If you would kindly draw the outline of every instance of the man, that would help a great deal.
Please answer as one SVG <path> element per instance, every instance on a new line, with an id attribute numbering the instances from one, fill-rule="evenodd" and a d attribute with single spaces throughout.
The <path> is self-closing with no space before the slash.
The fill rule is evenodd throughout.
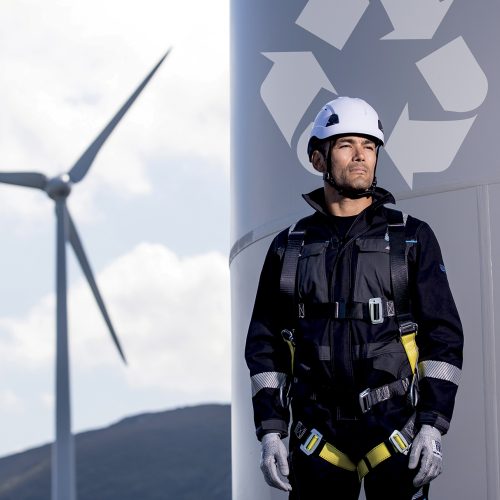
<path id="1" fill-rule="evenodd" d="M 448 431 L 462 367 L 463 334 L 437 241 L 428 224 L 384 205 L 395 201 L 390 193 L 376 186 L 375 173 L 379 149 L 384 143 L 383 128 L 375 110 L 362 99 L 340 97 L 326 104 L 315 119 L 307 151 L 314 168 L 323 174 L 324 186 L 303 197 L 315 212 L 279 234 L 271 244 L 263 266 L 246 345 L 246 358 L 251 374 L 255 426 L 262 448 L 261 468 L 268 485 L 290 492 L 290 499 L 311 499 L 327 497 L 342 500 L 358 499 L 362 479 L 368 500 L 412 500 L 428 498 L 428 483 L 442 471 L 441 436 Z M 290 435 L 289 457 L 282 439 Z M 294 417 L 289 430 L 289 405 Z"/>

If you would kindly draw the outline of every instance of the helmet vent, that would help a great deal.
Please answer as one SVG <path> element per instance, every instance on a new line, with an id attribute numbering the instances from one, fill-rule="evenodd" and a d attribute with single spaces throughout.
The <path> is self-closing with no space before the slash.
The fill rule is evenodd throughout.
<path id="1" fill-rule="evenodd" d="M 330 117 L 328 121 L 325 126 L 329 126 L 340 123 L 339 122 L 339 118 L 337 114 L 333 113 Z"/>

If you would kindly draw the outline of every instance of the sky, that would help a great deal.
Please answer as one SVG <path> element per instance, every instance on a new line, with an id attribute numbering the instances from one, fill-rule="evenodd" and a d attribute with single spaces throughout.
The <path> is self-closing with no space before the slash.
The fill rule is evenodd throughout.
<path id="1" fill-rule="evenodd" d="M 90 0 L 2 0 L 0 7 L 0 171 L 39 171 L 53 177 L 69 169 L 170 46 L 173 50 L 101 150 L 87 176 L 72 189 L 68 205 L 129 364 L 123 365 L 72 251 L 68 246 L 69 328 L 73 431 L 77 432 L 109 425 L 126 416 L 208 402 L 230 402 L 229 210 L 229 1 L 185 0 L 102 1 Z M 55 319 L 55 222 L 53 202 L 41 191 L 0 184 L 0 357 L 0 457 L 52 441 L 54 434 Z"/>

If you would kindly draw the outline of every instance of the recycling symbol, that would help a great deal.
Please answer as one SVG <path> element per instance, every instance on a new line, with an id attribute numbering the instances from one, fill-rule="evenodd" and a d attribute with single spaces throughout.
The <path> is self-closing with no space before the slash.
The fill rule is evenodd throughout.
<path id="1" fill-rule="evenodd" d="M 415 173 L 442 172 L 450 167 L 478 115 L 477 111 L 484 101 L 488 92 L 488 79 L 462 36 L 459 36 L 414 62 L 416 67 L 444 111 L 455 113 L 454 119 L 440 120 L 421 120 L 411 119 L 409 109 L 411 98 L 407 99 L 390 134 L 386 139 L 385 150 L 411 190 Z M 261 98 L 289 147 L 296 150 L 298 159 L 304 168 L 313 173 L 318 174 L 311 166 L 307 157 L 306 148 L 312 124 L 308 124 L 304 131 L 298 134 L 298 127 L 321 88 L 338 95 L 332 82 L 312 51 L 298 52 L 262 52 L 273 64 L 260 89 Z M 370 4 L 369 0 L 309 0 L 295 21 L 295 25 L 341 51 L 354 33 Z M 406 40 L 432 40 L 455 0 L 379 0 L 394 29 L 380 39 L 391 43 Z M 339 19 L 341 12 L 341 19 L 332 30 L 332 19 Z M 298 67 L 301 77 L 296 78 Z M 434 145 L 439 137 L 439 147 Z M 432 154 L 432 163 L 427 160 Z"/>

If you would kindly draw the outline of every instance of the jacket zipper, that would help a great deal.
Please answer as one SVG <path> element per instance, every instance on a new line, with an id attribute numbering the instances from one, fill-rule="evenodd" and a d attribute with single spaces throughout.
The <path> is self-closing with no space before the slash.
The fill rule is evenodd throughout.
<path id="1" fill-rule="evenodd" d="M 346 241 L 342 243 L 336 255 L 330 279 L 329 288 L 330 302 L 333 302 L 334 296 L 333 284 L 337 266 L 340 257 L 346 248 L 356 239 L 370 230 L 369 225 L 366 229 L 356 234 Z M 350 322 L 348 323 L 347 334 L 348 335 L 347 344 L 348 348 L 344 355 L 343 365 L 344 364 L 346 373 L 350 379 L 353 379 L 352 358 L 351 348 L 352 344 L 352 334 Z M 331 351 L 330 355 L 332 376 L 335 372 L 334 333 L 333 332 L 333 321 L 330 324 L 330 339 Z M 352 250 L 347 262 L 348 266 L 348 277 L 349 281 L 348 286 L 349 291 L 351 286 L 352 264 Z M 364 214 L 363 210 L 356 218 L 351 225 L 346 233 L 346 237 Z"/>

